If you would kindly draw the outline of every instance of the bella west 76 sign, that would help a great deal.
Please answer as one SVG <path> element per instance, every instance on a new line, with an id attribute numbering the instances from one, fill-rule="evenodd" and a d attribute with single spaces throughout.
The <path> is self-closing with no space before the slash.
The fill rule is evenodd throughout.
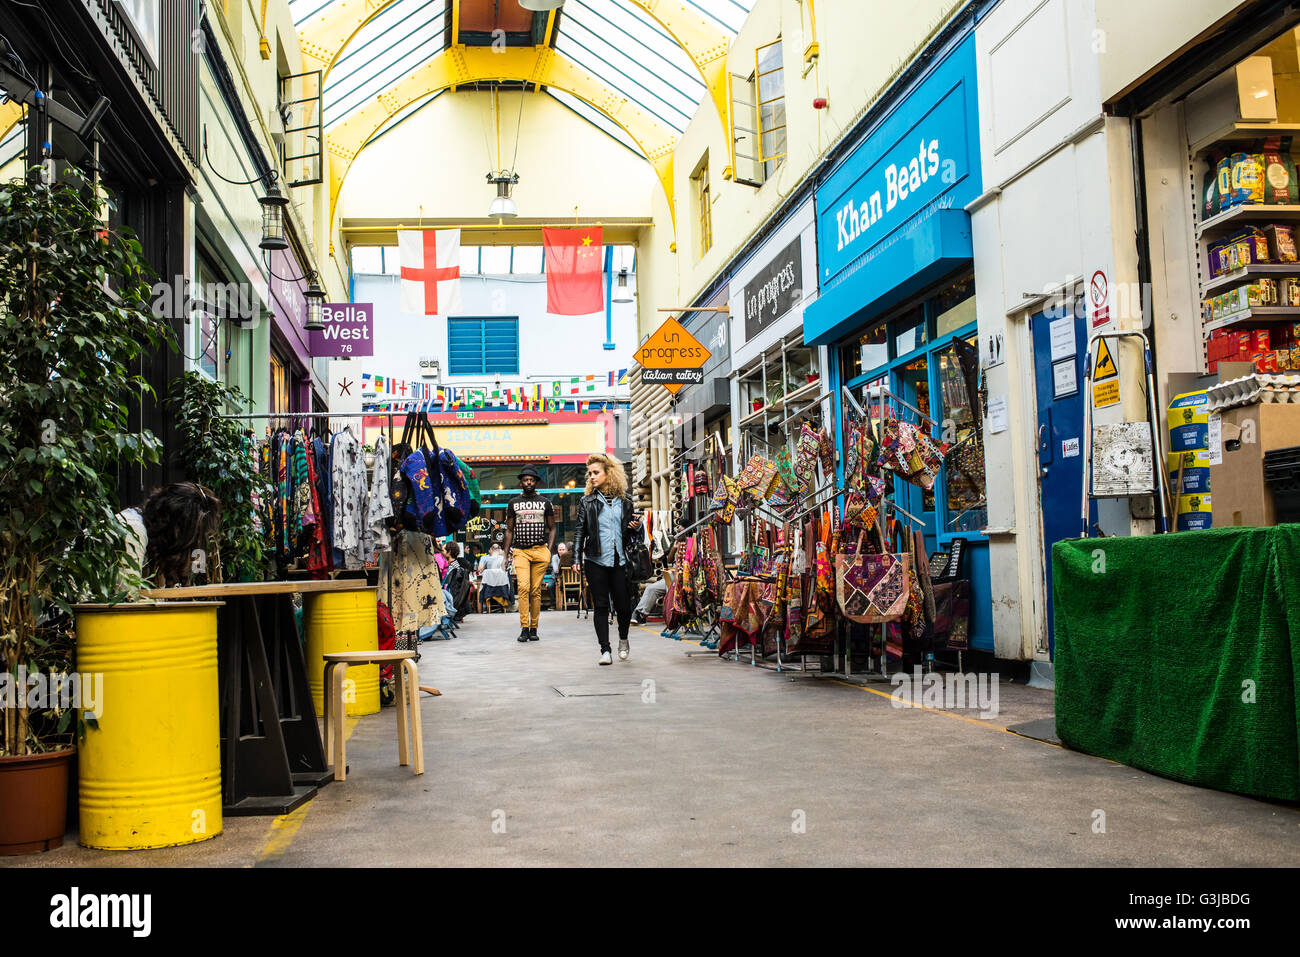
<path id="1" fill-rule="evenodd" d="M 325 303 L 322 308 L 322 319 L 325 329 L 310 332 L 310 353 L 315 358 L 371 357 L 374 353 L 374 307 L 372 303 Z"/>
<path id="2" fill-rule="evenodd" d="M 642 382 L 648 384 L 662 384 L 675 396 L 685 385 L 702 383 L 703 379 L 703 367 L 711 357 L 711 352 L 697 340 L 674 318 L 669 317 L 658 330 L 639 346 L 633 358 L 642 368 Z"/>

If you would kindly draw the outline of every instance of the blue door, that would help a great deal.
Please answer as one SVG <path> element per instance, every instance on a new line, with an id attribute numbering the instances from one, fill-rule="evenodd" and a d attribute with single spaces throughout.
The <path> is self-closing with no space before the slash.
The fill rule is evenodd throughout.
<path id="1" fill-rule="evenodd" d="M 1037 404 L 1037 445 L 1041 518 L 1043 534 L 1049 653 L 1054 653 L 1054 629 L 1051 564 L 1051 545 L 1060 540 L 1079 537 L 1083 489 L 1084 361 L 1087 348 L 1086 324 L 1081 306 L 1064 317 L 1047 312 L 1031 319 Z M 1096 521 L 1094 505 L 1089 521 Z"/>

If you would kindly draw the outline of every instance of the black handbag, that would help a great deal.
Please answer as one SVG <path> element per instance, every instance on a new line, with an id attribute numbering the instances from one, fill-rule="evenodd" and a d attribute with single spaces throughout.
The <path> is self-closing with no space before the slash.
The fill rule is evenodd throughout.
<path id="1" fill-rule="evenodd" d="M 634 584 L 638 584 L 649 580 L 654 577 L 653 565 L 649 551 L 640 532 L 630 538 L 625 534 L 624 544 L 627 561 L 627 575 L 630 582 Z"/>

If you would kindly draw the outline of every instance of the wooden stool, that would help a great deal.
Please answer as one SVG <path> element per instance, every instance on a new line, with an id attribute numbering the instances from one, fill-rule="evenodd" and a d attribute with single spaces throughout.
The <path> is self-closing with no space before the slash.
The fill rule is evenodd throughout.
<path id="1" fill-rule="evenodd" d="M 414 775 L 424 774 L 422 726 L 418 700 L 419 686 L 413 651 L 351 651 L 324 654 L 324 687 L 325 761 L 334 765 L 334 781 L 344 781 L 346 777 L 346 761 L 343 717 L 345 713 L 343 697 L 344 681 L 348 665 L 395 664 L 397 721 L 399 740 L 399 766 L 413 765 Z"/>

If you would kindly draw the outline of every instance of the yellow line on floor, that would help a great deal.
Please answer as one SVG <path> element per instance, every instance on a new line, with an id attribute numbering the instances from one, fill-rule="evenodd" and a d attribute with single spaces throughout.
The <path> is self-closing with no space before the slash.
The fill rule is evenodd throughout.
<path id="1" fill-rule="evenodd" d="M 314 799 L 308 801 L 291 812 L 274 818 L 256 860 L 257 864 L 267 863 L 282 857 L 288 850 L 314 803 Z M 345 717 L 344 731 L 345 741 L 351 738 L 359 719 L 355 716 Z"/>
<path id="2" fill-rule="evenodd" d="M 999 731 L 1018 737 L 1025 737 L 1014 732 L 1005 727 L 993 724 L 986 720 L 972 718 L 945 710 L 933 708 L 920 704 L 900 699 L 895 699 L 893 694 L 845 681 L 835 681 L 835 683 L 865 691 L 900 703 L 902 707 L 918 709 L 952 718 L 991 730 Z M 1040 742 L 1055 747 L 1061 747 L 1048 742 Z"/>

